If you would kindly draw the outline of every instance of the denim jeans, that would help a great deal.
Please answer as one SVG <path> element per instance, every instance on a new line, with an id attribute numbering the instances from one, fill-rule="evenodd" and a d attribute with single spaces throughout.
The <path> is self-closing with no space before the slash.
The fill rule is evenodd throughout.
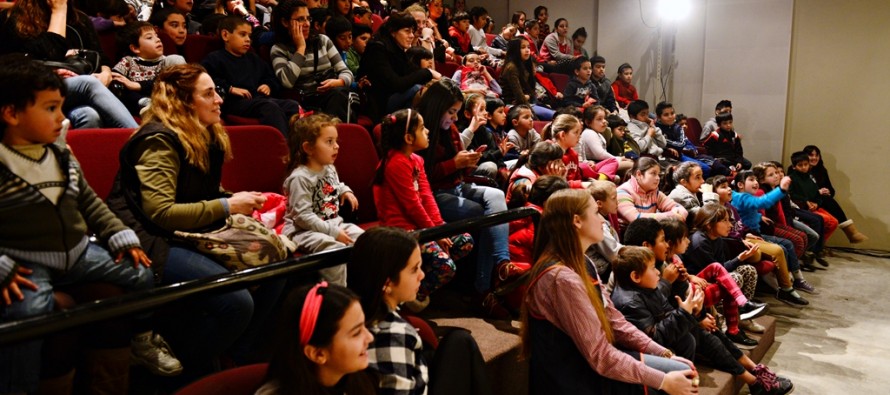
<path id="1" fill-rule="evenodd" d="M 0 309 L 0 323 L 37 315 L 49 313 L 54 309 L 53 287 L 85 282 L 103 281 L 120 286 L 128 291 L 140 291 L 153 287 L 153 275 L 151 270 L 141 266 L 135 267 L 129 257 L 119 263 L 115 263 L 110 253 L 98 245 L 89 244 L 86 250 L 76 263 L 65 272 L 42 265 L 19 262 L 20 265 L 34 271 L 26 277 L 38 286 L 37 292 L 21 287 L 24 299 Z M 32 391 L 37 389 L 40 373 L 42 340 L 30 341 L 0 348 L 0 393 Z"/>
<path id="2" fill-rule="evenodd" d="M 435 198 L 441 214 L 445 221 L 450 222 L 504 211 L 507 210 L 504 193 L 498 189 L 470 184 L 462 184 L 453 189 L 435 191 Z M 480 233 L 477 254 L 477 266 L 474 285 L 477 292 L 483 293 L 490 289 L 492 272 L 497 263 L 510 260 L 508 245 L 509 225 L 505 223 L 483 229 Z"/>
<path id="3" fill-rule="evenodd" d="M 82 75 L 64 79 L 67 90 L 63 111 L 71 118 L 72 129 L 95 127 L 97 123 L 106 128 L 135 128 L 139 126 L 120 100 L 96 78 L 90 75 Z M 84 107 L 90 108 L 94 111 L 85 110 Z M 95 117 L 99 117 L 98 123 Z"/>

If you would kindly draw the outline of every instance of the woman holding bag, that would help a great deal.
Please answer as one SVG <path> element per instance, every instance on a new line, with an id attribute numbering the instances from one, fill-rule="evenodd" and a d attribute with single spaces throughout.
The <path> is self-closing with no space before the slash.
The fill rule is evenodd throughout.
<path id="1" fill-rule="evenodd" d="M 258 192 L 225 193 L 220 186 L 223 162 L 232 156 L 228 135 L 220 123 L 220 108 L 222 101 L 211 78 L 201 66 L 192 64 L 171 67 L 157 77 L 152 95 L 152 105 L 145 115 L 142 125 L 121 150 L 121 167 L 109 200 L 110 207 L 136 231 L 155 263 L 156 275 L 164 285 L 193 280 L 228 272 L 223 266 L 194 250 L 183 245 L 168 242 L 173 231 L 202 232 L 219 228 L 231 214 L 251 214 L 254 209 L 262 208 L 265 198 Z M 170 331 L 170 342 L 179 345 L 177 351 L 185 367 L 184 380 L 194 379 L 212 371 L 213 360 L 232 346 L 232 358 L 245 357 L 240 352 L 250 350 L 252 328 L 257 327 L 270 312 L 284 284 L 276 282 L 262 285 L 253 292 L 241 290 L 194 299 L 187 306 Z"/>

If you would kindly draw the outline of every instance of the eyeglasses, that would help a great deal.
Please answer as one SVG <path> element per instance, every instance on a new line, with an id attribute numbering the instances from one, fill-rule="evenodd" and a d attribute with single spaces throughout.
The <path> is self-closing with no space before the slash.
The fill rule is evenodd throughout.
<path id="1" fill-rule="evenodd" d="M 301 16 L 303 17 L 294 18 L 290 20 L 300 23 L 312 23 L 313 19 L 309 16 Z"/>

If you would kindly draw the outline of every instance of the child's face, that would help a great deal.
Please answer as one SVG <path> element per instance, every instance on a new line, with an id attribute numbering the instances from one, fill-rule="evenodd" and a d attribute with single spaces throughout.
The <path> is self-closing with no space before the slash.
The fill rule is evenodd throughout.
<path id="1" fill-rule="evenodd" d="M 732 131 L 733 129 L 733 120 L 725 120 L 727 121 L 720 122 L 719 126 L 721 130 L 728 131 Z"/>
<path id="2" fill-rule="evenodd" d="M 564 37 L 567 35 L 568 29 L 568 22 L 566 21 L 560 21 L 560 22 L 556 27 L 556 31 L 559 37 Z"/>
<path id="3" fill-rule="evenodd" d="M 389 292 L 383 295 L 389 304 L 395 302 L 396 305 L 406 302 L 415 300 L 422 280 L 425 276 L 423 270 L 421 270 L 421 256 L 420 249 L 416 247 L 408 260 L 406 265 L 399 273 L 398 283 L 393 283 L 389 279 L 386 284 Z"/>
<path id="4" fill-rule="evenodd" d="M 516 33 L 516 29 L 512 27 L 508 27 L 504 29 L 503 30 L 501 36 L 506 40 L 508 41 L 512 39 L 515 35 Z"/>
<path id="5" fill-rule="evenodd" d="M 608 125 L 606 120 L 604 111 L 598 110 L 595 115 L 592 121 L 588 125 L 590 128 L 598 133 L 603 133 Z"/>
<path id="6" fill-rule="evenodd" d="M 686 234 L 684 234 L 678 244 L 674 246 L 673 254 L 680 255 L 684 254 L 687 250 L 689 245 L 690 245 L 690 240 Z"/>
<path id="7" fill-rule="evenodd" d="M 339 149 L 337 129 L 333 126 L 325 126 L 321 131 L 317 139 L 313 143 L 307 142 L 303 142 L 303 148 L 309 159 L 309 163 L 312 163 L 323 166 L 330 165 L 335 162 Z"/>
<path id="8" fill-rule="evenodd" d="M 163 24 L 163 30 L 173 41 L 178 47 L 185 43 L 187 36 L 187 29 L 185 19 L 183 15 L 178 14 L 170 14 Z"/>
<path id="9" fill-rule="evenodd" d="M 479 56 L 480 55 L 471 53 L 472 54 L 467 54 L 464 58 L 465 62 L 465 66 L 477 69 L 481 66 L 481 62 L 480 61 Z"/>
<path id="10" fill-rule="evenodd" d="M 626 130 L 626 126 L 618 126 L 614 128 L 613 127 L 612 132 L 615 137 L 619 139 L 623 139 L 625 135 Z"/>
<path id="11" fill-rule="evenodd" d="M 820 153 L 819 155 L 818 151 L 813 150 L 812 152 L 808 154 L 809 162 L 810 166 L 817 166 L 821 158 Z"/>
<path id="12" fill-rule="evenodd" d="M 570 148 L 574 148 L 578 143 L 580 139 L 581 126 L 580 124 L 570 129 L 556 134 L 558 143 L 565 149 Z"/>
<path id="13" fill-rule="evenodd" d="M 679 124 L 684 131 L 685 132 L 688 128 L 688 123 L 687 119 L 684 119 L 680 121 L 679 120 Z"/>
<path id="14" fill-rule="evenodd" d="M 11 105 L 4 107 L 0 110 L 3 121 L 6 125 L 6 130 L 3 137 L 3 144 L 12 145 L 48 144 L 55 142 L 60 135 L 65 116 L 62 112 L 62 107 L 64 100 L 59 90 L 42 90 L 35 93 L 35 101 L 26 105 L 23 109 L 17 110 Z"/>
<path id="15" fill-rule="evenodd" d="M 766 167 L 763 182 L 765 185 L 769 185 L 771 187 L 777 187 L 779 184 L 781 179 L 778 175 L 777 169 L 773 167 Z"/>
<path id="16" fill-rule="evenodd" d="M 141 34 L 138 41 L 138 48 L 131 46 L 134 54 L 144 59 L 151 60 L 160 58 L 163 54 L 163 45 L 160 38 L 153 28 L 146 28 Z"/>
<path id="17" fill-rule="evenodd" d="M 409 135 L 407 143 L 411 145 L 413 153 L 425 149 L 429 147 L 429 131 L 424 125 L 422 117 L 418 114 L 420 121 L 418 126 L 413 135 Z"/>
<path id="18" fill-rule="evenodd" d="M 667 108 L 663 109 L 661 113 L 658 117 L 661 124 L 666 125 L 674 125 L 676 118 L 675 110 L 671 107 Z"/>
<path id="19" fill-rule="evenodd" d="M 586 42 L 586 36 L 580 35 L 573 39 L 573 44 L 575 48 L 582 48 Z"/>
<path id="20" fill-rule="evenodd" d="M 336 9 L 339 13 L 343 15 L 347 15 L 351 10 L 352 6 L 351 0 L 334 0 L 332 1 L 336 1 Z"/>
<path id="21" fill-rule="evenodd" d="M 537 25 L 533 25 L 530 29 L 526 29 L 526 33 L 532 38 L 537 39 L 540 31 L 540 27 Z"/>
<path id="22" fill-rule="evenodd" d="M 574 71 L 575 76 L 582 82 L 586 82 L 590 79 L 592 72 L 592 68 L 590 62 L 583 62 L 580 68 Z"/>
<path id="23" fill-rule="evenodd" d="M 533 127 L 533 119 L 531 111 L 527 109 L 521 109 L 518 118 L 513 120 L 514 129 L 521 132 L 525 132 L 531 130 Z"/>
<path id="24" fill-rule="evenodd" d="M 428 69 L 432 70 L 434 67 L 434 63 L 433 59 L 429 58 L 430 59 L 420 59 L 419 62 L 419 67 L 421 68 Z"/>
<path id="25" fill-rule="evenodd" d="M 759 183 L 756 178 L 756 177 L 752 175 L 746 178 L 742 184 L 738 185 L 742 192 L 746 192 L 747 193 L 752 194 L 756 193 L 759 188 Z"/>
<path id="26" fill-rule="evenodd" d="M 524 40 L 523 40 L 520 45 L 520 52 L 521 58 L 524 62 L 530 58 L 531 53 L 528 41 Z"/>
<path id="27" fill-rule="evenodd" d="M 184 13 L 190 13 L 193 7 L 193 0 L 174 0 L 170 1 L 168 0 L 168 4 L 169 3 L 176 9 Z"/>
<path id="28" fill-rule="evenodd" d="M 353 47 L 358 54 L 363 54 L 365 50 L 367 44 L 371 36 L 369 33 L 364 33 L 356 37 L 353 37 L 352 44 Z"/>
<path id="29" fill-rule="evenodd" d="M 472 102 L 465 106 L 464 114 L 468 119 L 473 117 L 477 115 L 484 115 L 488 119 L 488 114 L 485 108 L 485 101 L 480 97 Z"/>
<path id="30" fill-rule="evenodd" d="M 654 244 L 645 246 L 652 250 L 655 256 L 656 260 L 661 261 L 665 261 L 667 258 L 667 252 L 669 248 L 669 245 L 665 239 L 663 230 L 659 230 L 656 238 Z"/>
<path id="31" fill-rule="evenodd" d="M 458 30 L 461 32 L 467 32 L 469 27 L 470 23 L 468 19 L 465 19 L 453 22 L 453 24 L 456 28 Z"/>
<path id="32" fill-rule="evenodd" d="M 444 130 L 449 130 L 452 126 L 457 120 L 460 109 L 463 102 L 457 101 L 443 115 L 440 121 L 440 128 Z"/>
<path id="33" fill-rule="evenodd" d="M 794 164 L 794 169 L 799 172 L 802 173 L 808 173 L 810 169 L 810 165 L 808 161 L 800 161 Z"/>
<path id="34" fill-rule="evenodd" d="M 602 201 L 596 201 L 599 206 L 599 212 L 605 215 L 616 214 L 618 206 L 617 197 L 617 188 L 612 188 L 608 195 L 606 199 Z"/>
<path id="35" fill-rule="evenodd" d="M 632 280 L 637 283 L 638 286 L 645 289 L 655 289 L 659 283 L 660 273 L 655 266 L 655 260 L 651 259 L 646 262 L 646 267 L 643 273 L 633 273 Z"/>
<path id="36" fill-rule="evenodd" d="M 701 168 L 697 166 L 693 166 L 691 171 L 687 180 L 680 180 L 680 184 L 684 186 L 688 190 L 693 193 L 697 193 L 700 191 L 700 187 L 704 184 L 703 172 Z"/>
<path id="37" fill-rule="evenodd" d="M 352 36 L 352 31 L 348 31 L 340 34 L 335 37 L 333 41 L 335 45 L 339 51 L 344 51 L 348 50 L 353 41 Z"/>
<path id="38" fill-rule="evenodd" d="M 325 376 L 339 377 L 366 369 L 368 365 L 368 346 L 375 339 L 365 325 L 365 317 L 359 301 L 354 301 L 349 306 L 338 323 L 336 331 L 329 346 L 320 349 L 325 357 L 325 363 L 318 366 L 320 371 L 324 371 Z"/>
<path id="39" fill-rule="evenodd" d="M 250 36 L 252 29 L 250 25 L 245 23 L 239 25 L 231 32 L 222 29 L 222 38 L 225 44 L 226 50 L 235 55 L 241 56 L 247 53 L 250 48 L 251 41 Z"/>
<path id="40" fill-rule="evenodd" d="M 486 14 L 476 18 L 473 22 L 474 27 L 477 29 L 484 27 L 490 15 Z"/>
<path id="41" fill-rule="evenodd" d="M 498 127 L 503 127 L 506 123 L 506 118 L 505 107 L 498 107 L 491 113 L 489 119 L 492 126 Z"/>
<path id="42" fill-rule="evenodd" d="M 306 0 L 305 3 L 307 4 L 307 8 L 320 8 L 324 7 L 324 3 L 323 5 L 321 0 Z"/>
<path id="43" fill-rule="evenodd" d="M 710 226 L 709 231 L 709 235 L 713 237 L 728 237 L 733 226 L 731 220 L 728 215 L 721 219 L 717 222 Z"/>
<path id="44" fill-rule="evenodd" d="M 714 188 L 715 192 L 718 194 L 719 198 L 721 204 L 724 204 L 732 200 L 732 190 L 728 182 L 727 183 L 723 183 L 719 185 Z"/>
<path id="45" fill-rule="evenodd" d="M 627 69 L 624 69 L 620 76 L 621 80 L 629 84 L 631 83 L 633 75 L 633 69 L 629 68 L 625 68 Z"/>
<path id="46" fill-rule="evenodd" d="M 593 75 L 596 80 L 600 80 L 605 77 L 605 63 L 597 63 L 593 65 Z"/>
<path id="47" fill-rule="evenodd" d="M 546 23 L 549 17 L 547 8 L 543 8 L 536 17 L 541 23 Z"/>
<path id="48" fill-rule="evenodd" d="M 779 167 L 775 169 L 776 173 L 777 180 L 781 181 L 780 180 L 785 177 L 785 173 L 783 168 Z"/>
<path id="49" fill-rule="evenodd" d="M 660 170 L 661 170 L 659 166 L 654 166 L 648 169 L 644 172 L 637 171 L 635 175 L 638 184 L 642 190 L 648 193 L 657 190 L 661 178 L 660 174 Z"/>

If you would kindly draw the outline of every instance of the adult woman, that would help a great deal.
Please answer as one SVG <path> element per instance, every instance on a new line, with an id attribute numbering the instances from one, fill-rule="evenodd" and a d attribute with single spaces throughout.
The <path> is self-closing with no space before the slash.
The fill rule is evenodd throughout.
<path id="1" fill-rule="evenodd" d="M 173 66 L 157 77 L 152 96 L 152 105 L 145 115 L 143 124 L 122 149 L 120 173 L 108 201 L 111 208 L 136 231 L 152 260 L 161 284 L 171 284 L 226 273 L 224 267 L 188 247 L 167 243 L 173 231 L 201 232 L 218 228 L 230 214 L 248 214 L 261 207 L 265 199 L 258 192 L 241 192 L 229 195 L 222 191 L 220 184 L 223 161 L 232 156 L 228 137 L 220 122 L 220 107 L 222 100 L 216 92 L 214 83 L 203 67 L 193 64 Z M 270 312 L 283 284 L 273 283 L 262 285 L 252 294 L 245 289 L 191 300 L 171 329 L 170 341 L 179 346 L 177 351 L 186 369 L 184 376 L 190 380 L 212 371 L 213 360 L 229 348 L 245 333 L 252 318 L 255 325 Z M 237 346 L 249 349 L 250 340 L 248 335 Z"/>
<path id="2" fill-rule="evenodd" d="M 835 199 L 835 190 L 831 183 L 829 176 L 821 155 L 821 151 L 816 145 L 807 145 L 802 151 L 807 154 L 809 161 L 809 175 L 814 178 L 819 189 L 818 191 L 822 198 L 822 207 L 838 220 L 838 227 L 843 230 L 850 243 L 861 243 L 870 239 L 865 235 L 858 231 L 852 219 L 848 218 L 844 211 Z"/>
<path id="3" fill-rule="evenodd" d="M 543 64 L 546 72 L 559 72 L 565 74 L 571 74 L 565 65 L 575 59 L 573 42 L 568 38 L 568 21 L 564 18 L 558 18 L 554 24 L 554 32 L 547 35 L 544 39 L 540 49 L 539 62 Z"/>
<path id="4" fill-rule="evenodd" d="M 419 68 L 408 61 L 406 50 L 414 44 L 414 33 L 417 27 L 417 23 L 412 15 L 407 13 L 397 13 L 390 16 L 367 46 L 361 61 L 360 69 L 366 72 L 371 85 L 370 90 L 370 102 L 373 119 L 378 119 L 385 113 L 408 107 L 411 101 L 422 85 L 433 79 L 441 79 L 441 74 L 434 70 Z"/>
<path id="5" fill-rule="evenodd" d="M 424 157 L 425 166 L 431 188 L 443 219 L 448 222 L 490 214 L 506 210 L 506 203 L 504 193 L 498 189 L 463 182 L 463 173 L 469 168 L 474 168 L 482 153 L 463 150 L 459 132 L 454 124 L 463 101 L 462 93 L 456 83 L 448 79 L 443 79 L 431 85 L 422 96 L 417 109 L 428 123 L 430 147 L 418 153 Z M 508 235 L 508 224 L 502 224 L 484 229 L 479 236 L 475 289 L 480 295 L 485 294 L 491 286 L 491 273 L 496 265 L 509 264 Z"/>
<path id="6" fill-rule="evenodd" d="M 24 52 L 36 59 L 61 62 L 71 50 L 84 49 L 100 51 L 97 34 L 88 16 L 77 10 L 65 0 L 18 0 L 12 8 L 0 14 L 0 53 Z M 64 79 L 68 94 L 65 101 L 63 111 L 72 122 L 72 128 L 99 128 L 103 127 L 126 128 L 135 128 L 137 124 L 124 106 L 107 87 L 111 80 L 111 69 L 103 64 L 99 72 L 91 75 L 78 75 L 66 69 L 56 70 Z"/>
<path id="7" fill-rule="evenodd" d="M 692 363 L 673 354 L 630 324 L 602 292 L 596 270 L 585 261 L 584 250 L 603 239 L 602 219 L 597 213 L 597 204 L 586 190 L 569 190 L 556 191 L 547 201 L 539 224 L 529 285 L 522 314 L 523 353 L 530 358 L 530 394 L 580 394 L 645 393 L 640 384 L 672 394 L 697 393 Z"/>
<path id="8" fill-rule="evenodd" d="M 658 187 L 661 179 L 661 168 L 657 161 L 649 157 L 644 157 L 639 159 L 631 171 L 632 177 L 618 187 L 617 193 L 618 197 L 618 210 L 619 218 L 622 229 L 639 217 L 651 217 L 659 219 L 675 216 L 682 220 L 686 220 L 687 212 L 685 208 L 666 196 Z"/>
<path id="9" fill-rule="evenodd" d="M 298 100 L 303 106 L 320 108 L 324 112 L 333 114 L 348 123 L 348 88 L 353 80 L 353 76 L 331 39 L 322 34 L 310 35 L 310 26 L 312 22 L 307 4 L 300 0 L 283 0 L 273 11 L 275 37 L 278 43 L 273 46 L 270 56 L 275 74 L 284 87 L 296 89 L 299 94 Z"/>

